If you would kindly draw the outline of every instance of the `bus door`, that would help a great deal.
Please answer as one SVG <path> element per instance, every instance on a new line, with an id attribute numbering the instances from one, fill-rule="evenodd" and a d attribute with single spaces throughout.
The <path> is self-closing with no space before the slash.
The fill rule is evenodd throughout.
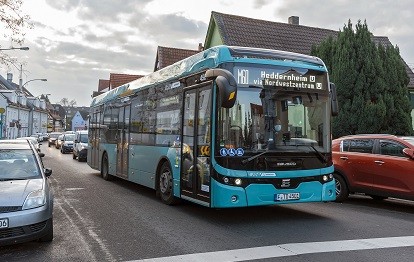
<path id="1" fill-rule="evenodd" d="M 90 148 L 88 148 L 87 154 L 87 159 L 88 163 L 92 168 L 100 170 L 99 161 L 99 151 L 100 133 L 101 129 L 100 128 L 101 112 L 99 111 L 100 112 L 95 112 L 92 114 L 92 118 L 90 120 L 91 124 L 90 125 L 90 129 L 88 130 L 89 142 Z"/>
<path id="2" fill-rule="evenodd" d="M 182 128 L 181 159 L 181 197 L 195 199 L 201 201 L 209 205 L 210 203 L 210 140 L 211 96 L 211 84 L 209 85 L 202 85 L 197 88 L 190 89 L 184 93 L 184 102 Z"/>
<path id="3" fill-rule="evenodd" d="M 119 111 L 118 120 L 117 146 L 117 164 L 116 169 L 117 175 L 124 178 L 128 178 L 128 170 L 129 148 L 129 133 L 130 115 L 131 105 L 126 105 L 128 106 L 121 107 Z"/>

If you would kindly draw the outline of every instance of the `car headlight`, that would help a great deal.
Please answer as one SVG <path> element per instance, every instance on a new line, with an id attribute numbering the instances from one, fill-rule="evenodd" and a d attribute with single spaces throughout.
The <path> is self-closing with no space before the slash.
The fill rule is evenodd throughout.
<path id="1" fill-rule="evenodd" d="M 46 201 L 46 197 L 45 192 L 44 190 L 38 190 L 30 193 L 26 198 L 22 208 L 23 210 L 35 208 L 45 205 Z"/>

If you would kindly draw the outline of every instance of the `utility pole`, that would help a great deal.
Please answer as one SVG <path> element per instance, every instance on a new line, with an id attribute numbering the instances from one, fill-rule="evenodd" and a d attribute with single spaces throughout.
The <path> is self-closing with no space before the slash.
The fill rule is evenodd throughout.
<path id="1" fill-rule="evenodd" d="M 21 130 L 22 124 L 20 120 L 20 114 L 21 108 L 20 104 L 21 100 L 20 96 L 23 92 L 22 91 L 22 73 L 23 71 L 22 64 L 20 64 L 19 77 L 19 89 L 17 93 L 18 93 L 18 99 L 20 99 L 20 101 L 18 101 L 18 127 L 17 125 L 18 131 L 18 137 L 21 137 Z"/>

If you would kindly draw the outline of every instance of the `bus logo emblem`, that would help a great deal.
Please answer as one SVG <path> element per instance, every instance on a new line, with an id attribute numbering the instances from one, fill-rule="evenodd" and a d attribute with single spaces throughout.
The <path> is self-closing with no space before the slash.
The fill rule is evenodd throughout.
<path id="1" fill-rule="evenodd" d="M 282 179 L 281 187 L 286 188 L 290 187 L 290 179 Z"/>

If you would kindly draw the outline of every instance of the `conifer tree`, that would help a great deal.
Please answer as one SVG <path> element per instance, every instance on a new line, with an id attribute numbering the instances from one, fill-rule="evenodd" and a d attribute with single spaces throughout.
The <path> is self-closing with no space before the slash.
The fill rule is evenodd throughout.
<path id="1" fill-rule="evenodd" d="M 339 106 L 339 115 L 333 119 L 333 138 L 351 134 L 368 133 L 387 133 L 401 135 L 408 135 L 412 133 L 411 116 L 411 109 L 407 90 L 408 79 L 403 62 L 399 54 L 399 49 L 392 46 L 384 46 L 375 44 L 372 39 L 372 35 L 368 29 L 366 22 L 358 21 L 354 30 L 350 20 L 338 34 L 336 38 L 328 38 L 319 45 L 313 47 L 312 54 L 319 57 L 325 62 L 330 74 L 330 81 L 336 83 Z"/>

